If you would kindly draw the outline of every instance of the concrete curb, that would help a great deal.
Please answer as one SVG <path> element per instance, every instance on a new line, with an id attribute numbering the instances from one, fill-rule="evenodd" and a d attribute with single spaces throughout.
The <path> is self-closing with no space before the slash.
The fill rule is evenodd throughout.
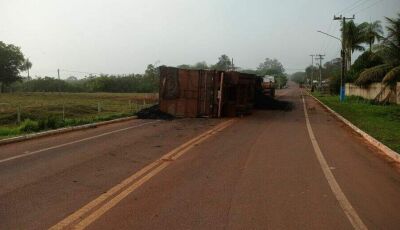
<path id="1" fill-rule="evenodd" d="M 398 163 L 400 163 L 400 154 L 391 149 L 365 132 L 357 127 L 349 121 L 333 110 L 326 105 L 308 92 L 306 93 L 313 98 L 320 104 L 345 124 L 353 130 L 359 134 L 367 141 L 372 145 L 379 149 L 380 150 L 386 155 Z"/>
<path id="2" fill-rule="evenodd" d="M 99 126 L 115 123 L 129 120 L 133 119 L 137 119 L 137 116 L 129 116 L 131 117 L 127 117 L 115 119 L 112 120 L 99 122 L 88 124 L 77 126 L 68 127 L 52 130 L 36 133 L 28 134 L 20 136 L 0 140 L 0 145 L 2 145 L 19 142 L 38 138 L 48 136 L 70 132 L 80 130 L 92 128 L 95 128 Z"/>

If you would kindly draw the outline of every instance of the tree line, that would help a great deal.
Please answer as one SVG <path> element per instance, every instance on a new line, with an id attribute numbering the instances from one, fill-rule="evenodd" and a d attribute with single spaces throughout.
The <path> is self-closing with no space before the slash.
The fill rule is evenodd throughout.
<path id="1" fill-rule="evenodd" d="M 282 64 L 279 60 L 267 58 L 262 62 L 254 69 L 247 69 L 236 66 L 232 62 L 230 57 L 223 53 L 218 59 L 217 63 L 212 65 L 208 65 L 205 61 L 201 61 L 196 63 L 192 65 L 188 64 L 182 64 L 177 66 L 177 68 L 188 69 L 213 69 L 223 71 L 227 71 L 231 70 L 238 71 L 244 73 L 254 74 L 258 76 L 263 76 L 267 75 L 274 76 L 277 86 L 283 87 L 287 84 L 288 76 L 285 72 L 285 70 Z"/>
<path id="2" fill-rule="evenodd" d="M 89 76 L 82 79 L 78 79 L 75 77 L 70 77 L 65 80 L 61 80 L 49 77 L 41 77 L 34 79 L 23 79 L 12 84 L 9 88 L 11 92 L 103 92 L 120 93 L 137 92 L 139 93 L 158 92 L 158 68 L 151 64 L 149 64 L 144 74 L 113 75 L 109 75 Z"/>
<path id="3" fill-rule="evenodd" d="M 382 21 L 367 22 L 363 22 L 359 24 L 351 20 L 341 25 L 342 37 L 345 49 L 345 78 L 346 82 L 353 83 L 362 87 L 367 87 L 372 83 L 377 82 L 381 82 L 390 87 L 396 84 L 400 79 L 400 12 L 396 18 L 384 17 L 387 23 L 386 28 L 386 35 L 381 22 Z M 341 60 L 339 57 L 327 62 L 321 67 L 323 80 L 328 80 L 331 92 L 337 94 L 340 86 Z M 314 66 L 308 66 L 304 72 L 298 72 L 292 75 L 290 78 L 299 83 L 305 83 L 313 75 L 315 80 L 319 74 L 319 69 Z M 353 63 L 351 58 L 355 51 L 361 51 L 362 53 Z"/>
<path id="4" fill-rule="evenodd" d="M 7 45 L 0 41 L 0 76 L 1 92 L 95 92 L 158 92 L 159 76 L 158 68 L 152 64 L 148 65 L 144 73 L 140 74 L 114 75 L 93 75 L 87 76 L 82 79 L 78 79 L 72 76 L 64 80 L 46 76 L 33 79 L 30 78 L 29 73 L 32 63 L 27 59 L 25 59 L 19 47 L 11 44 Z M 182 64 L 177 66 L 178 68 L 189 69 L 212 69 L 224 71 L 232 70 L 255 74 L 260 76 L 269 75 L 274 76 L 279 86 L 284 86 L 287 81 L 287 76 L 282 64 L 276 59 L 271 59 L 267 58 L 255 69 L 244 69 L 234 66 L 231 60 L 227 55 L 223 54 L 218 59 L 216 63 L 210 66 L 204 61 L 198 62 L 193 65 Z M 28 77 L 23 78 L 19 75 L 23 71 L 28 71 Z"/>

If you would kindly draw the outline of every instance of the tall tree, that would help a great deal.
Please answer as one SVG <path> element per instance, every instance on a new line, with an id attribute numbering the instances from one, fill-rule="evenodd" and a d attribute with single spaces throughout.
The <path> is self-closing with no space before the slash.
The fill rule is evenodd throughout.
<path id="1" fill-rule="evenodd" d="M 206 62 L 204 61 L 200 62 L 198 62 L 192 67 L 195 69 L 208 69 L 208 66 Z"/>
<path id="2" fill-rule="evenodd" d="M 229 70 L 232 66 L 232 64 L 230 58 L 225 54 L 221 55 L 218 59 L 218 62 L 212 67 L 217 70 L 225 71 Z"/>
<path id="3" fill-rule="evenodd" d="M 372 22 L 367 24 L 365 31 L 366 40 L 369 46 L 369 50 L 372 51 L 372 45 L 377 41 L 379 42 L 380 40 L 383 36 L 383 31 L 381 23 L 378 19 L 377 21 Z"/>
<path id="4" fill-rule="evenodd" d="M 286 71 L 285 70 L 282 64 L 276 59 L 265 58 L 264 62 L 260 63 L 258 67 L 257 68 L 258 73 L 261 75 L 277 75 L 282 74 Z"/>
<path id="5" fill-rule="evenodd" d="M 10 84 L 21 79 L 18 73 L 24 69 L 24 65 L 23 65 L 25 60 L 20 48 L 14 45 L 10 44 L 6 44 L 0 40 L 0 74 L 1 92 L 4 92 L 5 86 Z"/>
<path id="6" fill-rule="evenodd" d="M 143 83 L 148 89 L 152 91 L 156 91 L 158 89 L 159 79 L 159 68 L 152 64 L 149 64 L 146 69 L 144 75 L 142 79 Z"/>
<path id="7" fill-rule="evenodd" d="M 187 64 L 180 64 L 182 65 L 178 65 L 177 68 L 184 69 L 192 69 L 192 66 L 191 66 Z"/>
<path id="8" fill-rule="evenodd" d="M 379 47 L 377 53 L 382 55 L 385 64 L 380 65 L 369 68 L 363 71 L 357 79 L 355 83 L 362 86 L 367 86 L 374 82 L 378 82 L 382 81 L 384 84 L 394 86 L 396 82 L 400 81 L 400 12 L 396 18 L 386 18 L 388 24 L 386 28 L 388 32 L 387 36 Z"/>
<path id="9" fill-rule="evenodd" d="M 25 60 L 23 64 L 22 69 L 23 71 L 27 71 L 28 77 L 27 75 L 28 79 L 29 80 L 30 80 L 30 76 L 29 72 L 32 67 L 32 63 L 30 62 L 29 58 Z"/>
<path id="10" fill-rule="evenodd" d="M 384 42 L 384 46 L 386 47 L 385 51 L 387 52 L 386 55 L 387 62 L 390 62 L 391 64 L 398 65 L 400 64 L 400 13 L 399 13 L 397 18 L 390 18 L 386 17 L 387 22 L 388 24 L 386 27 L 388 33 L 387 37 Z"/>
<path id="11" fill-rule="evenodd" d="M 346 65 L 346 69 L 350 71 L 352 55 L 354 51 L 363 51 L 366 49 L 361 45 L 366 42 L 366 36 L 365 36 L 368 23 L 364 23 L 360 24 L 359 25 L 355 24 L 353 20 L 351 20 L 342 25 L 342 32 L 344 29 L 344 38 L 341 39 L 345 42 Z"/>

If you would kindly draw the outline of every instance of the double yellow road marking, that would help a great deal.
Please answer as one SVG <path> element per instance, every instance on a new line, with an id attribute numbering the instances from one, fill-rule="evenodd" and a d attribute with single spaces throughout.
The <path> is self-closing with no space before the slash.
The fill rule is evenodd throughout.
<path id="1" fill-rule="evenodd" d="M 171 151 L 166 154 L 159 159 L 153 162 L 140 170 L 123 181 L 81 208 L 50 228 L 51 229 L 83 229 L 95 221 L 108 211 L 115 206 L 126 197 L 169 165 L 175 160 L 191 149 L 196 145 L 204 141 L 218 132 L 226 128 L 236 121 L 236 119 L 231 119 L 220 124 L 210 130 L 203 133 Z"/>

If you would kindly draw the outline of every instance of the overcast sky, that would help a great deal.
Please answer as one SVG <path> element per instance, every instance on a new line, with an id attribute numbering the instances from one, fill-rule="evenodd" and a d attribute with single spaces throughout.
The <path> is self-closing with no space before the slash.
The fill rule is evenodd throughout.
<path id="1" fill-rule="evenodd" d="M 56 76 L 57 68 L 87 72 L 112 74 L 143 73 L 148 63 L 157 63 L 164 65 L 192 64 L 199 61 L 205 61 L 209 64 L 214 64 L 222 53 L 234 58 L 235 64 L 243 68 L 254 68 L 267 57 L 280 60 L 289 73 L 310 65 L 311 59 L 310 54 L 319 53 L 326 54 L 326 61 L 339 56 L 340 46 L 339 42 L 316 32 L 321 30 L 340 37 L 339 22 L 332 20 L 334 14 L 342 13 L 347 16 L 356 15 L 356 22 L 380 20 L 384 22 L 384 16 L 394 17 L 400 10 L 400 0 L 230 0 L 57 0 L 0 0 L 0 40 L 6 43 L 13 43 L 21 48 L 26 57 L 29 57 L 33 64 L 31 75 L 44 76 Z M 65 78 L 71 75 L 80 76 L 80 74 L 61 71 L 61 77 Z"/>

